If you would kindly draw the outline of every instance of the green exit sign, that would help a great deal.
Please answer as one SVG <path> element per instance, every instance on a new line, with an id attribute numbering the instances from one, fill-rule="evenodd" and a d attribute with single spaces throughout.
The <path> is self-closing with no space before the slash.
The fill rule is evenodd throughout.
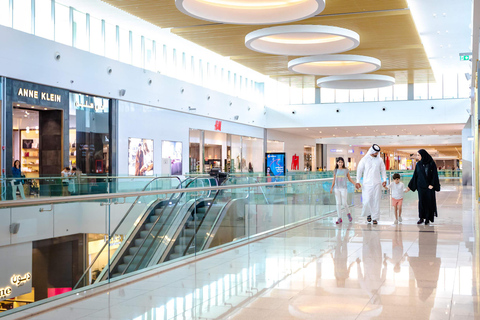
<path id="1" fill-rule="evenodd" d="M 460 55 L 460 60 L 463 61 L 470 61 L 470 57 L 472 56 L 469 55 Z"/>

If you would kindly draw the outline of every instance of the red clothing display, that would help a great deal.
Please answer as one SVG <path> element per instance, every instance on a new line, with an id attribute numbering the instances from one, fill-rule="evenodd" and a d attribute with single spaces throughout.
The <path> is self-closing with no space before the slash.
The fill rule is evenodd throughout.
<path id="1" fill-rule="evenodd" d="M 291 168 L 293 170 L 299 170 L 299 155 L 298 157 L 295 153 L 292 157 L 292 161 Z"/>

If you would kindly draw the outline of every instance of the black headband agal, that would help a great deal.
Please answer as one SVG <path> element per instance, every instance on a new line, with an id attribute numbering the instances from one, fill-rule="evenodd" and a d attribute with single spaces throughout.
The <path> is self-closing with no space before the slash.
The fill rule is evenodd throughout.
<path id="1" fill-rule="evenodd" d="M 377 144 L 373 144 L 372 149 L 376 152 L 380 152 L 381 149 L 380 148 Z"/>

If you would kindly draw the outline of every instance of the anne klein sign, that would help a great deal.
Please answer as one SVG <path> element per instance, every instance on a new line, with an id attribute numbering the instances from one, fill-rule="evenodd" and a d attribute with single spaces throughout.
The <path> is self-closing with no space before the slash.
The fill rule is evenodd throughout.
<path id="1" fill-rule="evenodd" d="M 61 95 L 57 94 L 48 93 L 30 89 L 20 88 L 19 87 L 17 94 L 20 97 L 24 97 L 38 99 L 46 101 L 55 102 L 61 103 Z"/>

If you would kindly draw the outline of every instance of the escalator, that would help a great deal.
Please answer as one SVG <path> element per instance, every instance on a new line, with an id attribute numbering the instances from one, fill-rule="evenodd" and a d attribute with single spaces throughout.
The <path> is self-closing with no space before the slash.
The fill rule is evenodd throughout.
<path id="1" fill-rule="evenodd" d="M 245 220 L 243 216 L 245 204 L 248 198 L 248 192 L 237 192 L 233 195 L 226 190 L 219 190 L 212 192 L 205 192 L 201 194 L 181 193 L 172 194 L 169 199 L 154 200 L 138 221 L 136 225 L 126 237 L 121 247 L 116 251 L 111 260 L 110 274 L 113 278 L 164 262 L 188 255 L 244 237 L 246 233 Z M 108 279 L 108 268 L 104 268 L 98 278 L 96 282 Z M 192 187 L 193 181 L 183 183 L 180 187 L 187 188 Z"/>

